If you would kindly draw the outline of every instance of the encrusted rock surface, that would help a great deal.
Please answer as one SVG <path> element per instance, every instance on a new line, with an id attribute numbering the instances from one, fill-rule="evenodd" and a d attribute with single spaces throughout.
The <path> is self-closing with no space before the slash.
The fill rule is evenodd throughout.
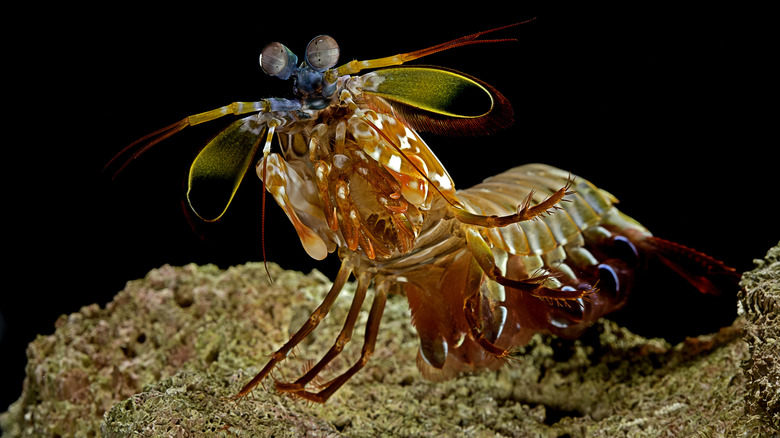
<path id="1" fill-rule="evenodd" d="M 38 337 L 28 348 L 27 376 L 21 398 L 0 416 L 4 436 L 75 437 L 174 436 L 437 436 L 501 437 L 506 436 L 763 436 L 778 432 L 778 322 L 780 265 L 777 246 L 743 281 L 742 316 L 730 327 L 672 345 L 661 339 L 643 339 L 607 320 L 599 323 L 580 340 L 566 343 L 538 335 L 520 358 L 500 370 L 441 383 L 424 382 L 415 368 L 417 341 L 404 297 L 392 296 L 388 303 L 373 359 L 324 405 L 313 405 L 260 387 L 240 402 L 231 398 L 306 318 L 329 288 L 329 280 L 317 272 L 305 275 L 269 265 L 274 284 L 269 284 L 263 264 L 249 264 L 222 271 L 212 266 L 163 267 L 149 273 L 145 279 L 130 282 L 104 310 L 94 305 L 59 319 L 54 335 Z M 330 314 L 273 376 L 282 380 L 293 380 L 325 352 L 339 331 L 349 305 L 350 283 Z M 325 377 L 333 377 L 360 354 L 365 309 L 349 347 Z"/>
<path id="2" fill-rule="evenodd" d="M 744 339 L 749 347 L 749 355 L 743 363 L 743 368 L 746 379 L 746 413 L 759 417 L 780 434 L 780 245 L 771 249 L 763 260 L 756 260 L 756 269 L 743 275 L 740 285 L 743 289 L 740 293 L 740 312 L 746 319 Z"/>

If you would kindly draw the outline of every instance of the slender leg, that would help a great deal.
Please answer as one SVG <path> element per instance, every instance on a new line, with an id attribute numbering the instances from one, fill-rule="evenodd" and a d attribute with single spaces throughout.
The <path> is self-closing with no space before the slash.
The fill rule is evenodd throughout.
<path id="1" fill-rule="evenodd" d="M 532 190 L 518 207 L 517 213 L 504 216 L 491 216 L 477 215 L 469 212 L 461 208 L 453 208 L 454 215 L 461 223 L 489 228 L 503 227 L 511 224 L 539 218 L 559 208 L 557 204 L 563 201 L 565 196 L 575 193 L 571 189 L 574 180 L 570 177 L 567 181 L 564 187 L 552 194 L 543 201 L 536 205 L 532 206 L 531 203 L 534 193 Z"/>
<path id="2" fill-rule="evenodd" d="M 485 337 L 482 318 L 484 311 L 481 307 L 483 303 L 481 292 L 481 281 L 483 272 L 476 260 L 472 258 L 469 269 L 468 282 L 473 286 L 468 289 L 475 291 L 466 298 L 464 305 L 464 314 L 473 338 L 485 351 L 494 356 L 499 358 L 503 358 L 509 356 L 509 351 L 499 347 Z"/>
<path id="3" fill-rule="evenodd" d="M 371 280 L 371 274 L 365 273 L 359 278 L 358 285 L 350 309 L 343 327 L 339 335 L 334 344 L 321 360 L 304 375 L 292 383 L 276 382 L 276 389 L 285 392 L 299 392 L 304 390 L 305 386 L 319 374 L 335 357 L 339 355 L 351 338 L 354 328 L 365 298 L 367 290 Z"/>
<path id="4" fill-rule="evenodd" d="M 270 359 L 263 369 L 239 391 L 235 398 L 239 399 L 249 394 L 261 381 L 267 377 L 277 364 L 285 359 L 291 350 L 312 332 L 317 326 L 322 319 L 326 316 L 352 272 L 352 267 L 349 259 L 345 259 L 330 290 L 321 304 L 311 315 L 301 328 L 278 350 L 272 354 Z"/>
<path id="5" fill-rule="evenodd" d="M 374 299 L 368 317 L 364 343 L 359 360 L 342 374 L 325 384 L 320 392 L 315 393 L 307 391 L 299 391 L 294 393 L 295 395 L 314 402 L 324 403 L 331 396 L 358 371 L 363 368 L 373 354 L 382 316 L 386 302 L 387 294 L 385 288 L 380 286 L 376 290 Z"/>
<path id="6" fill-rule="evenodd" d="M 468 229 L 466 233 L 468 248 L 484 273 L 491 279 L 504 286 L 528 293 L 541 299 L 558 304 L 568 305 L 570 301 L 585 297 L 594 292 L 595 288 L 587 290 L 560 290 L 547 288 L 542 285 L 550 278 L 551 274 L 544 274 L 521 280 L 512 279 L 505 277 L 497 265 L 491 249 L 475 229 Z"/>

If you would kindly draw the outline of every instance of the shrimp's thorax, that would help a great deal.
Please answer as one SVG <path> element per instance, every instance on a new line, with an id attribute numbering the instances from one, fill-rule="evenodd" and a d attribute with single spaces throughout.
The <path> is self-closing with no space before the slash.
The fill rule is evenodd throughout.
<path id="1" fill-rule="evenodd" d="M 321 250 L 315 255 L 308 248 L 318 239 L 317 246 L 331 252 L 342 246 L 369 259 L 386 260 L 407 254 L 414 248 L 417 237 L 436 220 L 428 217 L 437 198 L 454 194 L 453 182 L 439 161 L 417 134 L 392 114 L 374 111 L 361 97 L 359 90 L 360 82 L 353 79 L 340 82 L 336 93 L 342 96 L 323 109 L 310 112 L 311 118 L 286 117 L 286 122 L 278 131 L 284 159 L 273 153 L 258 164 L 258 174 L 262 177 L 263 167 L 268 176 L 283 176 L 274 180 L 265 178 L 269 190 L 294 223 L 302 242 L 313 257 L 325 257 Z"/>

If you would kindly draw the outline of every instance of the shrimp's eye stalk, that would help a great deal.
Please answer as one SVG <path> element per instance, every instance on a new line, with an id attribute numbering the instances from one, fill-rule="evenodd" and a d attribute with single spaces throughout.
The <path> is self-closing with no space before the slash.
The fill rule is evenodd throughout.
<path id="1" fill-rule="evenodd" d="M 332 37 L 325 35 L 321 35 L 311 40 L 307 46 L 305 58 L 308 65 L 318 72 L 322 72 L 335 66 L 338 61 L 340 53 L 338 45 Z"/>
<path id="2" fill-rule="evenodd" d="M 262 51 L 260 57 L 260 64 L 263 71 L 267 74 L 285 80 L 289 78 L 295 70 L 298 58 L 295 54 L 282 44 L 277 42 L 273 42 L 265 46 Z"/>

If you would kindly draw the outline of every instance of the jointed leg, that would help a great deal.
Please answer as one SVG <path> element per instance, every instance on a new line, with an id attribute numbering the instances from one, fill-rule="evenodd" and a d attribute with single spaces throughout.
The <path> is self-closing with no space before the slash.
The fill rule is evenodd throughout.
<path id="1" fill-rule="evenodd" d="M 278 350 L 271 355 L 271 359 L 260 372 L 239 391 L 235 398 L 242 398 L 249 394 L 261 381 L 267 377 L 277 364 L 285 359 L 291 350 L 313 331 L 322 319 L 326 316 L 352 272 L 352 268 L 348 259 L 345 259 L 330 290 L 321 304 L 311 315 L 301 328 Z"/>
<path id="2" fill-rule="evenodd" d="M 561 290 L 544 287 L 544 285 L 551 276 L 550 274 L 543 274 L 520 280 L 506 278 L 496 264 L 492 251 L 488 245 L 476 230 L 469 228 L 466 232 L 468 248 L 484 273 L 492 280 L 504 286 L 528 293 L 541 299 L 557 303 L 565 303 L 582 298 L 595 291 L 595 289 L 583 290 Z"/>
<path id="3" fill-rule="evenodd" d="M 426 180 L 429 186 L 438 192 L 450 206 L 454 215 L 461 223 L 489 228 L 503 227 L 512 224 L 538 218 L 558 208 L 557 204 L 561 202 L 565 196 L 574 194 L 570 189 L 575 180 L 570 176 L 565 185 L 540 203 L 532 206 L 534 191 L 532 190 L 517 208 L 517 213 L 504 216 L 498 216 L 494 215 L 488 216 L 476 214 L 467 211 L 458 200 L 440 190 L 436 184 L 428 178 L 427 173 L 412 158 L 408 156 L 397 143 L 374 124 L 369 118 L 364 116 L 360 119 L 370 126 L 374 131 L 378 135 L 394 148 L 397 154 L 415 170 L 419 176 Z"/>
<path id="4" fill-rule="evenodd" d="M 366 294 L 371 278 L 371 274 L 363 274 L 358 282 L 358 286 L 345 322 L 343 328 L 334 344 L 324 357 L 303 376 L 298 379 L 293 383 L 276 382 L 276 389 L 285 392 L 296 392 L 303 391 L 306 385 L 316 377 L 334 358 L 340 354 L 343 349 L 350 340 Z"/>
<path id="5" fill-rule="evenodd" d="M 323 403 L 331 396 L 358 371 L 363 368 L 373 354 L 381 320 L 385 305 L 387 296 L 386 290 L 380 286 L 376 288 L 375 295 L 368 317 L 364 343 L 359 360 L 342 374 L 323 385 L 323 389 L 317 393 L 306 391 L 301 391 L 295 392 L 295 395 L 315 402 Z"/>
<path id="6" fill-rule="evenodd" d="M 453 211 L 457 219 L 464 224 L 474 225 L 482 227 L 492 228 L 503 227 L 515 223 L 521 222 L 538 218 L 558 208 L 557 204 L 561 202 L 565 196 L 575 193 L 570 190 L 574 179 L 570 177 L 567 181 L 566 185 L 548 197 L 539 204 L 532 206 L 531 203 L 534 193 L 533 189 L 518 207 L 517 213 L 505 216 L 488 216 L 473 214 L 461 208 L 454 208 Z"/>
<path id="7" fill-rule="evenodd" d="M 494 327 L 486 328 L 485 325 L 490 323 L 489 319 L 484 316 L 490 314 L 489 309 L 483 309 L 482 306 L 486 304 L 483 300 L 481 289 L 483 272 L 476 260 L 472 259 L 469 269 L 467 290 L 472 290 L 475 292 L 466 298 L 464 305 L 464 314 L 473 338 L 485 351 L 494 356 L 500 358 L 508 356 L 509 351 L 497 346 L 486 336 L 487 332 Z M 490 333 L 495 340 L 497 333 Z"/>

